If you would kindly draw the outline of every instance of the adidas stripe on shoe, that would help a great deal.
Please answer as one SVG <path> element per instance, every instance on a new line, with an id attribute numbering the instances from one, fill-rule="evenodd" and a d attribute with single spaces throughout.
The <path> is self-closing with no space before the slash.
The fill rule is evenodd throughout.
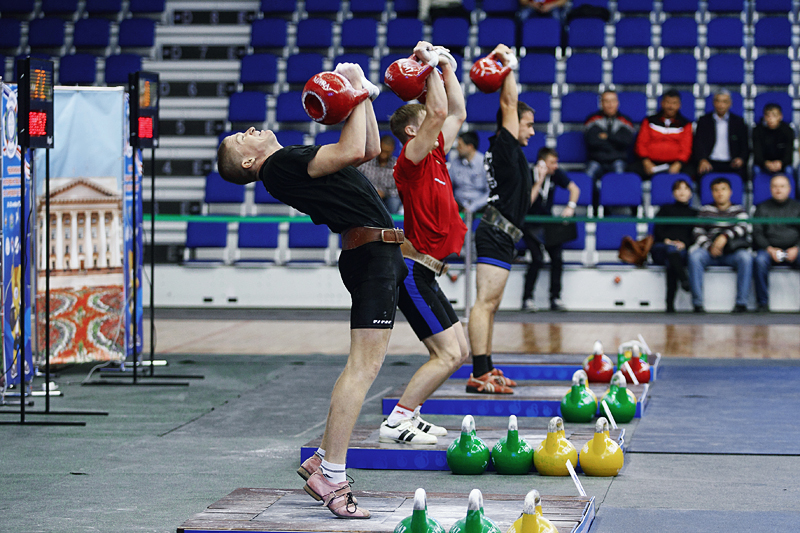
<path id="1" fill-rule="evenodd" d="M 436 436 L 424 432 L 416 427 L 416 420 L 409 418 L 401 421 L 395 426 L 391 426 L 385 421 L 381 424 L 379 432 L 379 442 L 393 442 L 413 444 L 435 445 L 439 442 Z"/>

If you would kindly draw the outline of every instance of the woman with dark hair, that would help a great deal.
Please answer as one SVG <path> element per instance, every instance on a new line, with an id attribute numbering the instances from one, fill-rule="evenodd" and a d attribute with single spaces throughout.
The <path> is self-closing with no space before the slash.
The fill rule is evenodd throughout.
<path id="1" fill-rule="evenodd" d="M 693 241 L 692 233 L 694 225 L 688 224 L 660 224 L 654 225 L 654 242 L 651 252 L 653 263 L 666 266 L 667 280 L 666 307 L 667 313 L 675 313 L 674 303 L 679 281 L 683 290 L 687 291 L 691 290 L 686 267 L 687 253 L 689 247 Z M 657 213 L 657 217 L 696 217 L 697 210 L 689 205 L 692 195 L 692 190 L 688 182 L 682 179 L 678 179 L 673 183 L 672 192 L 675 199 L 675 203 L 662 206 Z"/>

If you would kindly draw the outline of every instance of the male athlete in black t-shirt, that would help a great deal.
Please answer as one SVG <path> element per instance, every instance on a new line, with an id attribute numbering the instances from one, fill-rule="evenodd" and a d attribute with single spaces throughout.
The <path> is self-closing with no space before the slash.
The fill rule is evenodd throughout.
<path id="1" fill-rule="evenodd" d="M 274 197 L 311 216 L 313 223 L 328 225 L 331 230 L 342 234 L 342 252 L 338 263 L 342 279 L 351 296 L 351 346 L 347 365 L 334 386 L 328 418 L 320 450 L 302 464 L 298 472 L 307 482 L 304 488 L 312 497 L 323 502 L 335 515 L 345 518 L 369 518 L 369 511 L 357 505 L 345 476 L 345 460 L 350 437 L 364 399 L 382 364 L 394 322 L 399 284 L 408 274 L 399 246 L 403 239 L 402 231 L 393 229 L 392 220 L 374 187 L 354 166 L 377 157 L 380 147 L 378 127 L 371 101 L 367 99 L 355 107 L 344 125 L 338 143 L 330 145 L 281 147 L 272 131 L 258 131 L 253 128 L 227 137 L 220 146 L 218 157 L 219 171 L 223 178 L 233 183 L 244 184 L 260 180 Z M 355 89 L 361 89 L 363 73 L 357 64 L 342 64 L 336 70 L 349 79 Z"/>
<path id="2" fill-rule="evenodd" d="M 511 73 L 505 77 L 500 90 L 500 108 L 498 112 L 498 132 L 490 141 L 490 147 L 485 156 L 489 172 L 490 200 L 475 234 L 477 255 L 476 280 L 477 290 L 476 301 L 471 311 L 468 329 L 473 361 L 473 374 L 467 383 L 467 392 L 495 394 L 512 394 L 515 383 L 502 375 L 502 371 L 493 367 L 491 360 L 492 337 L 495 314 L 500 304 L 513 259 L 516 255 L 515 244 L 522 236 L 521 229 L 527 211 L 531 203 L 532 178 L 530 168 L 521 147 L 528 145 L 528 140 L 534 133 L 533 127 L 534 117 L 533 109 L 519 100 L 515 75 Z M 513 53 L 506 45 L 500 44 L 495 48 L 496 56 L 505 65 L 512 63 Z"/>

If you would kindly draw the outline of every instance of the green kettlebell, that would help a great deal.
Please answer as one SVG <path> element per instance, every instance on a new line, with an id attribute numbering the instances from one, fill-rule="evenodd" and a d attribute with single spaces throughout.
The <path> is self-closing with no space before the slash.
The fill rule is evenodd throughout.
<path id="1" fill-rule="evenodd" d="M 482 474 L 487 467 L 490 457 L 490 451 L 486 444 L 476 435 L 474 418 L 470 415 L 466 415 L 462 422 L 461 435 L 455 439 L 448 448 L 446 456 L 448 465 L 453 473 L 470 475 Z"/>
<path id="2" fill-rule="evenodd" d="M 617 371 L 612 377 L 608 391 L 603 398 L 612 414 L 616 422 L 623 423 L 630 422 L 635 416 L 637 400 L 635 396 L 626 386 L 626 380 L 622 372 Z"/>
<path id="3" fill-rule="evenodd" d="M 588 379 L 586 373 L 582 370 L 578 370 L 573 374 L 571 390 L 562 398 L 560 407 L 562 418 L 568 422 L 588 422 L 593 419 L 597 411 L 597 400 L 595 395 L 588 387 L 587 383 Z"/>
<path id="4" fill-rule="evenodd" d="M 484 516 L 483 501 L 482 492 L 478 489 L 473 489 L 470 493 L 468 503 L 468 508 L 466 517 L 459 520 L 450 528 L 449 533 L 502 533 L 499 527 L 490 519 Z"/>
<path id="5" fill-rule="evenodd" d="M 500 474 L 526 474 L 530 472 L 533 460 L 533 449 L 529 446 L 527 442 L 519 438 L 517 419 L 515 415 L 510 415 L 509 420 L 507 437 L 501 438 L 492 449 L 491 458 L 496 471 Z"/>
<path id="6" fill-rule="evenodd" d="M 426 491 L 422 488 L 418 488 L 415 493 L 414 500 L 414 505 L 412 515 L 401 520 L 394 529 L 394 533 L 445 533 L 443 526 L 436 520 L 427 515 Z"/>

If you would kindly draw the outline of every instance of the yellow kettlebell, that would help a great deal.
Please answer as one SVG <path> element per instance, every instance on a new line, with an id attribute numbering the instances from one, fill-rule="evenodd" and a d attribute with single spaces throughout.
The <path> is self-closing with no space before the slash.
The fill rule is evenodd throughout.
<path id="1" fill-rule="evenodd" d="M 506 533 L 558 533 L 556 527 L 547 519 L 543 517 L 541 503 L 541 498 L 538 490 L 531 490 L 525 497 L 522 516 L 512 523 Z"/>
<path id="2" fill-rule="evenodd" d="M 595 434 L 593 438 L 582 447 L 579 457 L 581 467 L 584 473 L 589 476 L 607 477 L 616 476 L 624 465 L 624 457 L 623 452 L 619 445 L 610 438 L 608 420 L 604 417 L 600 417 L 596 423 Z"/>
<path id="3" fill-rule="evenodd" d="M 550 421 L 548 427 L 548 432 L 545 440 L 541 442 L 534 452 L 534 465 L 539 474 L 553 476 L 568 476 L 569 472 L 566 466 L 567 460 L 572 463 L 573 468 L 577 466 L 578 456 L 577 452 L 573 444 L 566 439 L 563 421 L 561 417 L 553 417 Z"/>

